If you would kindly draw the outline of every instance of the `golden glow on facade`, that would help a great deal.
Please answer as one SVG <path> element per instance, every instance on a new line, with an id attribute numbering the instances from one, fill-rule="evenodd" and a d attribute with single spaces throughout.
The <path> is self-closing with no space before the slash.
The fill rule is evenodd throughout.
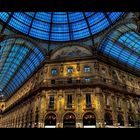
<path id="1" fill-rule="evenodd" d="M 89 45 L 85 45 L 69 43 L 68 45 L 60 47 L 58 50 L 57 46 L 46 59 L 46 61 L 9 99 L 4 102 L 0 102 L 0 108 L 1 112 L 0 117 L 0 127 L 9 128 L 129 128 L 140 127 L 140 77 L 134 73 L 129 69 L 125 68 L 121 65 L 115 65 L 116 63 L 112 61 L 108 62 L 108 58 L 99 54 L 94 50 L 90 49 Z M 72 57 L 67 56 L 67 54 L 71 54 L 73 51 L 76 55 L 78 51 L 78 56 Z"/>

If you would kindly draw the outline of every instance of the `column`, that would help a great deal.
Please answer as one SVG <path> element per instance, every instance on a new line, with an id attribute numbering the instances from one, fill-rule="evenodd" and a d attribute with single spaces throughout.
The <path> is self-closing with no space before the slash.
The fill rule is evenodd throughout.
<path id="1" fill-rule="evenodd" d="M 97 87 L 95 88 L 96 102 L 96 106 L 95 104 L 96 108 L 96 122 L 97 128 L 101 128 L 105 127 L 104 120 L 104 102 L 101 88 Z"/>
<path id="2" fill-rule="evenodd" d="M 126 97 L 123 99 L 123 103 L 124 115 L 124 121 L 125 125 L 124 123 L 125 127 L 129 127 L 128 120 L 128 110 L 127 103 L 127 99 L 125 99 Z"/>
<path id="3" fill-rule="evenodd" d="M 76 104 L 77 112 L 76 124 L 76 128 L 82 128 L 83 127 L 83 123 L 82 112 L 81 99 L 81 90 L 79 87 L 76 92 L 76 102 L 77 100 Z"/>
<path id="4" fill-rule="evenodd" d="M 38 128 L 44 128 L 44 120 L 45 122 L 44 118 L 45 120 L 46 106 L 46 92 L 43 90 L 41 93 L 40 97 L 39 95 L 40 100 L 39 103 L 40 101 L 39 110 L 39 115 L 38 124 Z"/>
<path id="5" fill-rule="evenodd" d="M 112 102 L 112 106 L 111 104 L 112 108 L 112 113 L 113 125 L 116 127 L 118 127 L 117 112 L 117 105 L 118 107 L 117 103 L 116 99 L 117 99 L 115 95 L 112 94 L 111 96 Z"/>
<path id="6" fill-rule="evenodd" d="M 35 123 L 36 110 L 36 108 L 35 101 L 33 101 L 32 114 L 32 128 L 34 128 L 36 124 Z"/>
<path id="7" fill-rule="evenodd" d="M 63 128 L 63 116 L 62 115 L 64 111 L 64 105 L 65 107 L 64 102 L 63 91 L 61 90 L 59 90 L 58 97 L 58 114 L 57 112 L 58 115 L 57 122 L 56 126 L 59 128 Z"/>

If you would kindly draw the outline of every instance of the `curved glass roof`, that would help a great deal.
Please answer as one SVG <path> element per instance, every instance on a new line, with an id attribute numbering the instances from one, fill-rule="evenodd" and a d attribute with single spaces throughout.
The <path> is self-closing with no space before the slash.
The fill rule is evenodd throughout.
<path id="1" fill-rule="evenodd" d="M 40 39 L 51 41 L 70 41 L 77 40 L 89 37 L 98 33 L 109 27 L 110 25 L 114 24 L 117 20 L 121 18 L 124 13 L 125 12 L 0 12 L 0 19 L 8 25 L 21 32 L 32 37 L 34 37 Z"/>
<path id="2" fill-rule="evenodd" d="M 140 70 L 140 36 L 139 34 L 135 32 L 136 27 L 137 28 L 135 24 L 129 23 L 130 24 L 126 24 L 119 27 L 116 29 L 115 27 L 115 31 L 112 32 L 107 35 L 101 43 L 99 47 L 99 50 L 104 54 L 110 58 L 115 58 L 116 60 L 120 62 L 120 61 L 123 62 L 124 65 L 129 66 L 136 70 Z"/>
<path id="3" fill-rule="evenodd" d="M 0 51 L 0 89 L 5 97 L 7 97 L 17 90 L 23 83 L 36 69 L 40 64 L 42 62 L 45 60 L 45 55 L 40 49 L 36 47 L 31 43 L 27 41 L 26 42 L 21 38 L 16 38 L 18 39 L 12 38 L 11 39 L 5 40 L 0 43 L 1 48 Z"/>

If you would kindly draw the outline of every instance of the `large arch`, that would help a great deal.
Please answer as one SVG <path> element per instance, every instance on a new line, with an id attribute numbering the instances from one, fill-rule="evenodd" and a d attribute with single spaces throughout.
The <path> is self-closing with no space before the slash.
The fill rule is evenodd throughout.
<path id="1" fill-rule="evenodd" d="M 135 122 L 134 115 L 133 114 L 129 114 L 128 117 L 128 123 L 129 127 L 134 127 L 135 126 Z"/>
<path id="2" fill-rule="evenodd" d="M 76 128 L 76 118 L 74 114 L 70 112 L 68 113 L 66 113 L 63 118 L 63 128 Z"/>
<path id="3" fill-rule="evenodd" d="M 124 118 L 122 114 L 118 114 L 117 117 L 118 122 L 118 126 L 124 126 Z"/>
<path id="4" fill-rule="evenodd" d="M 112 127 L 113 125 L 113 121 L 111 113 L 107 112 L 106 112 L 104 116 L 104 119 L 106 127 Z"/>
<path id="5" fill-rule="evenodd" d="M 44 127 L 47 128 L 55 128 L 56 126 L 56 115 L 54 113 L 50 113 L 46 115 L 44 123 Z"/>
<path id="6" fill-rule="evenodd" d="M 95 114 L 91 112 L 88 112 L 84 114 L 83 117 L 83 127 L 86 128 L 95 128 L 96 126 L 96 119 Z"/>

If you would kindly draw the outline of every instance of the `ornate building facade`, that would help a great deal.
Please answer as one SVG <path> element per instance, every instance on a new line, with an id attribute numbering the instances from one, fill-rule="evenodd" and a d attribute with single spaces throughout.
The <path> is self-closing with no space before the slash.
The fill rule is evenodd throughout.
<path id="1" fill-rule="evenodd" d="M 116 34 L 116 32 L 120 33 L 120 37 L 127 33 L 130 28 L 130 26 L 136 29 L 130 29 L 138 34 L 138 28 L 133 27 L 138 24 L 134 21 L 130 22 L 127 18 L 123 19 L 112 28 L 101 35 L 101 40 L 92 46 L 82 43 L 76 42 L 78 43 L 72 42 L 63 44 L 62 42 L 59 46 L 47 53 L 42 51 L 46 56 L 45 60 L 41 64 L 24 83 L 24 84 L 17 89 L 14 94 L 11 94 L 7 100 L 1 100 L 0 105 L 1 114 L 0 115 L 0 127 L 9 128 L 126 128 L 140 127 L 140 83 L 139 70 L 137 69 L 138 65 L 132 68 L 127 65 L 131 64 L 131 54 L 135 55 L 135 46 L 133 50 L 133 47 L 129 58 L 125 53 L 120 54 L 122 50 L 130 50 L 124 46 L 130 46 L 125 41 L 123 47 L 120 41 L 117 42 L 118 38 L 112 39 Z M 110 41 L 107 40 L 111 40 L 114 44 L 115 40 L 123 49 L 120 51 L 116 62 L 115 57 L 110 58 L 109 53 L 117 54 L 118 50 L 111 50 L 107 53 L 108 46 L 104 46 Z M 21 35 L 8 35 L 1 39 L 3 40 L 13 39 L 19 39 L 22 44 L 24 41 L 24 46 L 31 46 L 31 44 L 25 42 L 29 41 L 33 44 L 33 41 L 26 38 Z M 125 63 L 118 63 L 118 58 L 120 61 L 123 57 L 126 59 Z M 121 27 L 123 32 L 121 33 Z M 21 38 L 25 41 L 20 40 Z"/>
<path id="2" fill-rule="evenodd" d="M 1 118 L 1 127 L 54 127 L 87 127 L 91 125 L 91 127 L 134 127 L 139 125 L 140 113 L 140 81 L 139 77 L 114 67 L 106 64 L 99 60 L 95 57 L 91 57 L 91 52 L 83 47 L 78 46 L 72 46 L 72 50 L 66 47 L 64 49 L 56 51 L 52 56 L 52 59 L 47 62 L 4 104 L 1 105 L 4 110 L 4 113 Z M 58 57 L 63 57 L 62 53 L 65 55 L 66 52 L 66 59 L 62 59 L 61 61 L 58 61 Z M 67 57 L 69 53 L 73 53 L 73 58 L 69 59 Z M 83 59 L 74 58 L 79 55 Z M 85 57 L 82 55 L 87 55 Z M 65 52 L 64 50 L 68 50 Z"/>

